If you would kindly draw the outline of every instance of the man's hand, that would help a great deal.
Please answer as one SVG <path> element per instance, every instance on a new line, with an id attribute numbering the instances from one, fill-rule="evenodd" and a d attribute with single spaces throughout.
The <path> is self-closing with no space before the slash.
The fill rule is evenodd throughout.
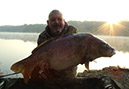
<path id="1" fill-rule="evenodd" d="M 44 72 L 44 70 L 48 70 L 53 68 L 49 65 L 48 64 L 48 63 L 42 60 L 43 61 L 39 61 L 41 62 L 37 65 L 40 67 L 40 71 L 39 72 L 40 74 Z"/>

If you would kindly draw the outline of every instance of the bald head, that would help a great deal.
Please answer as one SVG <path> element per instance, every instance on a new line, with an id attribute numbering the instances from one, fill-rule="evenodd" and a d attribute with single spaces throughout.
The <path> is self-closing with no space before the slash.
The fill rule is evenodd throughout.
<path id="1" fill-rule="evenodd" d="M 50 19 L 50 17 L 54 14 L 60 14 L 63 19 L 63 14 L 58 10 L 52 10 L 49 14 L 48 19 Z"/>
<path id="2" fill-rule="evenodd" d="M 60 35 L 64 28 L 65 23 L 65 19 L 64 21 L 62 13 L 58 10 L 52 10 L 49 15 L 48 18 L 47 23 L 49 27 L 52 34 L 55 35 Z"/>

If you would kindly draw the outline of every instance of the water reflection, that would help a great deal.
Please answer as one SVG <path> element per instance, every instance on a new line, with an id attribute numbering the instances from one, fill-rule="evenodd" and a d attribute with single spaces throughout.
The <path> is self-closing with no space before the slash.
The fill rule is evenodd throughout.
<path id="1" fill-rule="evenodd" d="M 107 42 L 109 44 L 116 49 L 116 50 L 125 52 L 129 52 L 129 46 L 128 41 L 129 43 L 129 37 L 125 36 L 127 37 L 121 36 L 97 36 Z"/>
<path id="2" fill-rule="evenodd" d="M 94 62 L 90 62 L 90 69 L 94 70 L 95 69 L 99 70 L 100 69 L 105 68 L 103 67 L 115 66 L 119 66 L 123 68 L 129 68 L 128 62 L 129 58 L 129 52 L 116 51 L 116 54 L 110 58 L 106 58 L 106 57 L 99 58 L 95 60 L 97 62 L 92 61 Z M 84 65 L 79 65 L 78 73 L 79 72 L 83 72 L 85 70 Z"/>
<path id="3" fill-rule="evenodd" d="M 31 34 L 33 33 L 25 33 L 27 34 L 19 33 L 14 33 L 16 34 L 10 33 L 0 33 L 0 44 L 1 42 L 0 51 L 0 69 L 4 74 L 13 73 L 10 69 L 11 65 L 17 61 L 21 60 L 21 59 L 25 58 L 29 55 L 30 55 L 32 50 L 37 46 L 36 40 L 38 36 L 38 34 L 37 33 Z M 98 36 L 101 38 L 108 42 L 108 43 L 116 49 L 117 49 L 116 53 L 113 57 L 109 58 L 99 58 L 95 61 L 98 63 L 92 62 L 90 64 L 90 69 L 101 69 L 105 67 L 111 66 L 115 66 L 119 65 L 120 67 L 124 67 L 129 68 L 128 62 L 129 54 L 129 47 L 128 43 L 129 41 L 129 37 L 118 37 Z M 84 69 L 84 65 L 79 65 L 78 68 L 78 72 L 82 72 L 85 68 Z M 126 52 L 121 52 L 124 51 Z M 122 51 L 119 51 L 120 50 Z"/>
<path id="4" fill-rule="evenodd" d="M 0 67 L 1 71 L 5 74 L 12 73 L 12 71 L 10 69 L 11 65 L 17 61 L 18 61 L 26 57 L 31 54 L 31 51 L 36 47 L 36 43 L 35 42 L 31 42 L 27 41 L 25 42 L 22 40 L 14 40 L 0 39 L 1 46 L 0 47 L 0 56 L 1 54 L 0 59 Z"/>

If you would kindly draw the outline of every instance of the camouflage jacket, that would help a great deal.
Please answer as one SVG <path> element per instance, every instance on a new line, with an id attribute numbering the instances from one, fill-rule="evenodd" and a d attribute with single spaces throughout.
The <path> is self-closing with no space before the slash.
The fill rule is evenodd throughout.
<path id="1" fill-rule="evenodd" d="M 56 37 L 54 36 L 50 33 L 50 30 L 48 26 L 47 26 L 43 32 L 39 35 L 38 42 L 37 40 L 38 45 L 47 40 L 51 38 Z M 66 24 L 63 31 L 62 32 L 60 36 L 67 35 L 68 34 L 77 33 L 77 28 L 76 28 L 72 26 L 67 25 L 67 22 Z"/>

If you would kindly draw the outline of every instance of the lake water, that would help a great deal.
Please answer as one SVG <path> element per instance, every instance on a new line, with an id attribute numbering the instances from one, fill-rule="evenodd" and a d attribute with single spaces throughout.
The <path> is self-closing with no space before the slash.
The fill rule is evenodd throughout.
<path id="1" fill-rule="evenodd" d="M 2 74 L 6 74 L 13 73 L 10 69 L 11 65 L 16 62 L 24 58 L 25 58 L 30 55 L 32 50 L 37 46 L 37 44 L 36 42 L 39 34 L 37 33 L 14 33 L 0 32 L 0 71 L 4 73 Z M 101 69 L 105 67 L 111 66 L 115 66 L 119 65 L 121 67 L 129 68 L 129 62 L 128 64 L 129 56 L 129 37 L 111 36 L 96 36 L 102 39 L 108 43 L 113 47 L 116 49 L 116 53 L 113 57 L 109 58 L 100 58 L 96 59 L 96 62 L 91 62 L 90 65 L 90 69 Z M 84 65 L 79 65 L 78 68 L 78 72 L 80 72 L 84 71 L 85 68 Z M 17 77 L 20 76 L 22 75 L 17 75 Z"/>

